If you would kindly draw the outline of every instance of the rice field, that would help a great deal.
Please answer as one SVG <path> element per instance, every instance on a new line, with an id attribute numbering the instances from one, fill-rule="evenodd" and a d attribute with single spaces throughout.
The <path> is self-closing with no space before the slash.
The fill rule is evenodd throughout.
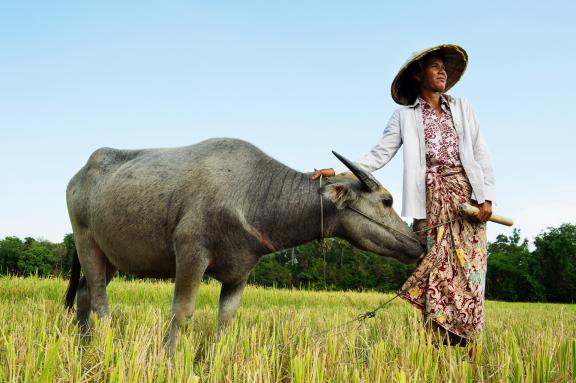
<path id="1" fill-rule="evenodd" d="M 169 312 L 173 286 L 170 282 L 114 280 L 108 288 L 111 307 L 111 321 L 94 320 L 91 340 L 81 339 L 77 333 L 73 313 L 66 313 L 61 302 L 68 281 L 59 279 L 0 277 L 0 382 L 369 382 L 557 382 L 576 381 L 576 305 L 535 304 L 487 302 L 485 331 L 480 339 L 476 360 L 470 361 L 467 348 L 437 346 L 422 327 L 419 313 L 403 301 L 395 300 L 373 318 L 344 327 L 337 326 L 372 308 L 391 296 L 372 292 L 317 292 L 247 287 L 236 319 L 219 340 L 216 336 L 217 302 L 220 284 L 208 283 L 201 286 L 194 317 L 189 326 L 181 332 L 175 357 L 171 360 L 164 354 L 162 340 L 170 319 Z M 337 328 L 325 334 L 318 333 Z"/>

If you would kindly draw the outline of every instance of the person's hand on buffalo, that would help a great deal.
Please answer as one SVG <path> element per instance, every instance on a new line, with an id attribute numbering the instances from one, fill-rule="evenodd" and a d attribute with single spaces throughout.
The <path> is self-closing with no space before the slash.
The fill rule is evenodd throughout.
<path id="1" fill-rule="evenodd" d="M 335 170 L 331 168 L 326 168 L 324 169 L 316 170 L 310 175 L 310 179 L 314 180 L 319 178 L 322 174 L 323 177 L 330 177 L 335 176 Z"/>

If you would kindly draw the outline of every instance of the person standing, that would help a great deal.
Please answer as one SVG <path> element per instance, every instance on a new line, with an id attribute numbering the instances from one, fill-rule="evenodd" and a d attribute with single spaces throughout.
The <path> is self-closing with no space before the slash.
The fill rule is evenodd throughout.
<path id="1" fill-rule="evenodd" d="M 402 216 L 414 218 L 413 227 L 426 245 L 427 253 L 399 292 L 400 296 L 423 312 L 426 324 L 442 333 L 444 343 L 465 345 L 484 327 L 484 293 L 487 262 L 486 221 L 490 218 L 495 191 L 494 171 L 486 144 L 481 133 L 477 116 L 467 100 L 445 94 L 459 81 L 467 66 L 469 56 L 462 47 L 451 44 L 442 44 L 413 54 L 402 67 L 394 79 L 391 87 L 392 99 L 402 106 L 393 113 L 380 140 L 369 153 L 354 162 L 371 172 L 385 166 L 403 144 L 403 203 Z M 479 208 L 479 213 L 473 222 L 460 217 L 458 210 L 460 203 L 471 203 Z M 334 175 L 345 171 L 343 167 L 319 169 L 311 175 L 312 179 Z"/>

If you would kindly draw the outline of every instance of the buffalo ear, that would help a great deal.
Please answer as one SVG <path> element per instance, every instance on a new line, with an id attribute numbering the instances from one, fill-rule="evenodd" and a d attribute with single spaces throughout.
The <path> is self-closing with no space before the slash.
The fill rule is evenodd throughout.
<path id="1" fill-rule="evenodd" d="M 338 209 L 342 209 L 346 207 L 349 203 L 355 201 L 358 197 L 357 193 L 353 190 L 350 183 L 337 182 L 337 183 L 328 184 L 320 188 L 319 193 L 325 198 L 329 200 L 335 204 Z"/>

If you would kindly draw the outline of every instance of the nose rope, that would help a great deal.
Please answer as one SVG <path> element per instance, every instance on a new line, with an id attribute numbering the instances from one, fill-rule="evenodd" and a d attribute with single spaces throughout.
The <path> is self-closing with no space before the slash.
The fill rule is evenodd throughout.
<path id="1" fill-rule="evenodd" d="M 355 208 L 351 206 L 346 207 L 352 210 L 366 218 L 371 221 L 381 226 L 397 233 L 413 241 L 420 243 L 420 240 L 414 238 L 386 224 L 378 220 Z M 425 231 L 454 222 L 458 221 L 463 219 L 463 217 L 458 217 L 450 220 L 445 221 L 433 226 L 430 226 L 420 230 L 414 231 L 414 233 L 419 233 Z"/>
<path id="2" fill-rule="evenodd" d="M 379 221 L 363 212 L 353 207 L 348 205 L 347 208 L 359 214 L 369 220 L 391 231 L 393 231 L 400 235 L 405 237 L 412 241 L 414 241 L 419 243 L 421 242 L 417 239 L 412 237 L 384 223 Z"/>
<path id="3" fill-rule="evenodd" d="M 321 193 L 319 193 L 320 195 L 320 216 L 321 236 L 321 240 L 324 240 L 324 224 L 323 201 L 323 197 Z M 323 176 L 324 175 L 320 174 L 319 183 L 319 188 L 323 187 L 322 186 L 322 182 Z"/>
<path id="4" fill-rule="evenodd" d="M 418 242 L 420 245 L 420 240 L 412 237 L 372 217 L 358 209 L 349 205 L 345 206 L 351 210 L 364 217 L 374 223 L 389 230 L 394 232 L 412 241 Z M 419 230 L 413 232 L 416 234 L 425 231 L 433 229 L 447 224 L 458 221 L 463 219 L 463 217 L 458 217 L 439 223 L 433 226 L 427 226 L 426 228 Z M 323 201 L 323 197 L 320 192 L 320 220 L 321 232 L 320 237 L 322 241 L 325 238 L 324 233 L 324 216 Z M 322 183 L 323 175 L 321 174 L 319 178 L 319 187 L 322 188 Z"/>

